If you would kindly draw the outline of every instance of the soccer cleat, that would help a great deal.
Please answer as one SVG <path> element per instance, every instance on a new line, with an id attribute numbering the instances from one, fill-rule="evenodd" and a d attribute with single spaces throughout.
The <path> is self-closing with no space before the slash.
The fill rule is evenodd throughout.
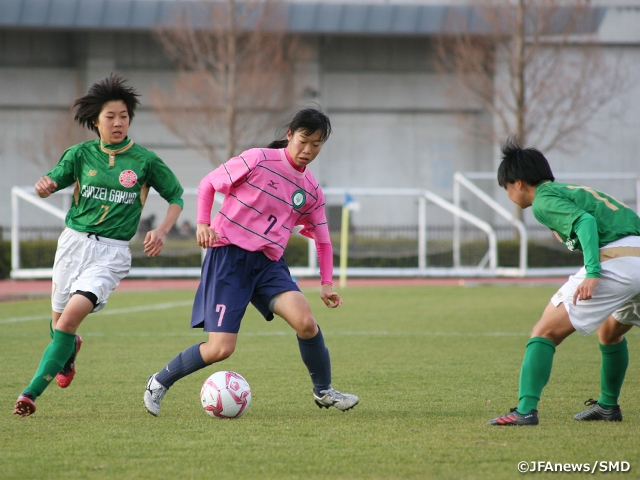
<path id="1" fill-rule="evenodd" d="M 33 399 L 29 394 L 25 392 L 20 395 L 17 400 L 14 409 L 13 413 L 18 415 L 23 418 L 32 414 L 36 411 L 36 406 Z"/>
<path id="2" fill-rule="evenodd" d="M 82 343 L 82 338 L 78 335 L 76 335 L 76 347 L 75 351 L 72 355 L 68 360 L 63 368 L 56 376 L 56 381 L 59 387 L 63 388 L 67 388 L 72 381 L 75 375 L 75 363 L 76 357 L 81 347 Z"/>
<path id="3" fill-rule="evenodd" d="M 575 415 L 574 419 L 578 421 L 614 421 L 618 422 L 622 421 L 622 415 L 620 407 L 617 405 L 613 407 L 603 407 L 597 403 L 597 401 L 593 399 L 588 399 L 584 404 L 591 407 Z"/>
<path id="4" fill-rule="evenodd" d="M 509 414 L 495 418 L 487 422 L 488 425 L 509 426 L 527 426 L 538 425 L 539 421 L 538 419 L 537 410 L 534 409 L 526 414 L 522 414 L 517 412 L 516 408 L 512 408 Z"/>
<path id="5" fill-rule="evenodd" d="M 359 402 L 358 396 L 339 392 L 330 387 L 328 390 L 323 390 L 318 393 L 323 396 L 319 396 L 314 390 L 314 399 L 319 408 L 328 408 L 332 406 L 342 411 L 348 410 L 356 406 Z"/>
<path id="6" fill-rule="evenodd" d="M 160 411 L 160 404 L 168 389 L 161 384 L 156 379 L 157 372 L 149 377 L 143 399 L 146 410 L 154 416 L 158 416 Z"/>

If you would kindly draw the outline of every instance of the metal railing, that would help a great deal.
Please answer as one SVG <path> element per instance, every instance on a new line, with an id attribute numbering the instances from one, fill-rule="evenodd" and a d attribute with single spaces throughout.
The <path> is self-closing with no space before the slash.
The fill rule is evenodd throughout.
<path id="1" fill-rule="evenodd" d="M 487 205 L 500 216 L 504 218 L 518 230 L 520 243 L 519 258 L 519 265 L 518 269 L 500 268 L 496 269 L 496 275 L 538 276 L 543 275 L 569 275 L 575 271 L 575 267 L 546 268 L 530 269 L 527 264 L 528 233 L 524 223 L 501 205 L 470 180 L 491 180 L 496 181 L 496 172 L 455 172 L 454 177 L 454 204 L 460 209 L 461 203 L 461 186 L 465 188 L 481 201 Z M 555 179 L 565 181 L 585 180 L 600 181 L 604 180 L 627 181 L 635 181 L 636 213 L 640 213 L 640 179 L 635 172 L 593 172 L 591 173 L 560 173 L 555 175 Z M 458 219 L 454 217 L 454 267 L 460 260 L 460 228 Z"/>
<path id="2" fill-rule="evenodd" d="M 347 267 L 347 275 L 376 277 L 387 276 L 409 277 L 430 276 L 448 277 L 465 276 L 493 276 L 499 273 L 497 266 L 497 245 L 496 232 L 490 224 L 426 189 L 329 188 L 324 188 L 325 196 L 350 194 L 361 198 L 369 196 L 382 197 L 412 197 L 418 199 L 418 237 L 417 241 L 418 259 L 418 268 L 404 267 L 390 268 L 362 267 Z M 483 258 L 476 266 L 466 267 L 460 265 L 452 267 L 430 267 L 427 263 L 427 201 L 452 214 L 454 218 L 466 221 L 486 234 L 488 241 L 488 248 Z M 19 200 L 25 201 L 63 221 L 66 215 L 65 211 L 38 197 L 33 192 L 32 187 L 12 187 L 12 265 L 11 278 L 51 278 L 51 268 L 20 268 L 20 223 Z M 130 277 L 200 277 L 200 267 L 133 267 L 130 272 Z M 292 275 L 302 277 L 317 276 L 319 272 L 314 242 L 309 239 L 308 258 L 308 266 L 290 267 Z M 62 204 L 70 204 L 71 188 L 54 194 L 70 197 Z M 185 195 L 197 195 L 197 189 L 185 189 Z M 340 271 L 337 267 L 334 274 L 339 275 Z M 216 202 L 221 201 L 217 194 Z M 150 194 L 158 194 L 152 190 Z"/>

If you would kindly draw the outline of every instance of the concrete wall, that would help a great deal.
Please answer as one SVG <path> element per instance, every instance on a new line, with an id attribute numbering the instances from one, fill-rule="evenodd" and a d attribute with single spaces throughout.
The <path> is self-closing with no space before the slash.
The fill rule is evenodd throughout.
<path id="1" fill-rule="evenodd" d="M 335 131 L 312 168 L 324 187 L 401 187 L 428 188 L 450 197 L 451 175 L 455 170 L 486 168 L 490 165 L 489 152 L 475 147 L 464 139 L 458 127 L 459 117 L 468 122 L 483 122 L 483 113 L 475 106 L 448 105 L 445 96 L 447 81 L 433 72 L 428 41 L 412 39 L 392 39 L 388 42 L 379 39 L 345 38 L 334 41 L 308 39 L 314 53 L 297 88 L 308 93 L 306 100 L 317 102 L 331 117 Z M 121 73 L 140 91 L 143 104 L 132 123 L 130 134 L 135 141 L 157 153 L 177 174 L 185 187 L 194 187 L 211 168 L 207 160 L 196 152 L 188 149 L 162 125 L 149 106 L 149 91 L 155 87 L 170 88 L 173 72 L 150 37 L 138 34 L 39 34 L 35 36 L 3 32 L 4 45 L 13 45 L 0 51 L 0 129 L 3 141 L 0 156 L 4 173 L 1 179 L 4 200 L 0 202 L 0 225 L 10 224 L 9 191 L 12 185 L 30 186 L 54 164 L 66 146 L 93 136 L 70 124 L 68 107 L 95 81 L 114 71 Z M 365 210 L 354 220 L 370 224 L 415 224 L 415 201 L 406 205 L 386 202 L 368 214 Z M 23 224 L 58 223 L 25 207 L 30 214 L 21 220 Z M 165 205 L 151 201 L 142 215 L 163 215 Z M 46 66 L 39 65 L 40 51 L 44 44 L 53 53 Z M 195 210 L 188 205 L 180 220 L 195 221 Z M 276 132 L 265 132 L 265 142 L 273 138 Z M 342 198 L 331 198 L 330 203 L 341 204 Z"/>
<path id="2" fill-rule="evenodd" d="M 427 188 L 451 200 L 454 171 L 494 171 L 499 159 L 494 145 L 473 138 L 467 133 L 469 125 L 480 131 L 491 127 L 491 117 L 476 105 L 456 101 L 450 90 L 450 79 L 435 70 L 430 42 L 422 38 L 368 37 L 316 37 L 306 39 L 314 52 L 301 74 L 298 89 L 304 92 L 304 100 L 317 102 L 330 116 L 335 131 L 311 168 L 324 187 L 352 187 Z M 195 187 L 212 166 L 197 152 L 187 149 L 155 116 L 148 101 L 152 87 L 170 88 L 173 70 L 150 35 L 144 33 L 34 32 L 0 31 L 0 226 L 11 224 L 10 189 L 13 185 L 30 186 L 55 163 L 66 146 L 93 136 L 71 125 L 69 109 L 74 99 L 85 92 L 89 85 L 113 71 L 121 73 L 140 91 L 142 104 L 129 132 L 135 141 L 156 152 L 176 172 L 185 187 Z M 559 172 L 584 171 L 639 171 L 640 85 L 636 85 L 597 116 L 589 126 L 600 134 L 570 153 L 550 153 L 553 168 Z M 611 17 L 604 22 L 601 34 L 609 55 L 623 54 L 630 77 L 640 78 L 640 39 L 617 31 L 615 14 L 628 23 L 628 11 L 614 9 Z M 386 198 L 372 203 L 354 216 L 357 224 L 415 224 L 417 202 Z M 26 207 L 23 225 L 57 222 Z M 451 217 L 436 208 L 429 208 L 430 223 L 450 223 Z M 142 215 L 164 215 L 165 204 L 151 202 Z M 180 221 L 195 221 L 194 198 L 190 198 Z M 489 216 L 487 209 L 470 198 L 466 205 L 474 214 Z M 507 196 L 488 181 L 485 187 L 508 206 Z M 340 205 L 342 198 L 328 198 L 330 205 Z M 264 132 L 265 142 L 273 138 L 276 132 Z M 636 9 L 631 28 L 640 23 Z"/>
<path id="3" fill-rule="evenodd" d="M 466 135 L 462 124 L 473 124 L 479 127 L 490 125 L 490 119 L 477 105 L 455 102 L 449 91 L 450 78 L 435 71 L 432 44 L 425 38 L 335 38 L 327 41 L 321 46 L 322 72 L 321 98 L 331 117 L 335 133 L 323 150 L 323 156 L 316 166 L 322 184 L 342 187 L 397 188 L 416 188 L 427 189 L 451 199 L 453 171 L 491 168 L 490 145 L 483 146 Z M 361 199 L 362 210 L 354 214 L 354 221 L 372 225 L 411 225 L 417 222 L 417 199 L 385 197 Z M 452 218 L 437 207 L 429 207 L 429 221 L 435 223 L 450 223 Z M 330 198 L 328 203 L 339 202 L 343 199 Z"/>

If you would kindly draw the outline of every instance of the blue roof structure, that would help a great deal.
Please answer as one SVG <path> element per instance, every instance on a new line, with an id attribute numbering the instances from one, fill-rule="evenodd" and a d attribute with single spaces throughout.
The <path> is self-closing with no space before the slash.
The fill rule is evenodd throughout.
<path id="1" fill-rule="evenodd" d="M 461 28 L 470 32 L 487 33 L 493 28 L 485 23 L 479 9 L 473 6 L 398 4 L 331 3 L 330 2 L 283 2 L 289 31 L 304 34 L 433 35 L 454 31 Z M 164 0 L 0 0 L 0 28 L 45 29 L 149 30 L 161 26 L 170 26 L 181 13 L 188 9 L 192 11 L 203 8 L 204 2 Z M 606 12 L 605 7 L 591 7 L 578 25 L 573 27 L 573 33 L 591 33 L 596 31 Z M 569 8 L 558 13 L 557 26 L 561 27 L 570 14 Z M 198 13 L 192 16 L 197 23 Z"/>

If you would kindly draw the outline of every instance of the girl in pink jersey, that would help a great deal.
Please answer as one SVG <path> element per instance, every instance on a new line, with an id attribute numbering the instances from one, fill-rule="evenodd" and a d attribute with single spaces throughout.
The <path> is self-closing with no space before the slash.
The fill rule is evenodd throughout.
<path id="1" fill-rule="evenodd" d="M 198 189 L 197 241 L 207 252 L 202 269 L 202 278 L 195 297 L 191 323 L 191 328 L 203 328 L 209 335 L 207 342 L 195 344 L 177 355 L 159 372 L 149 377 L 144 395 L 144 403 L 148 412 L 155 416 L 159 414 L 160 404 L 166 392 L 177 380 L 205 367 L 228 358 L 235 349 L 240 324 L 249 303 L 253 304 L 268 321 L 278 314 L 296 331 L 301 355 L 312 379 L 315 403 L 320 407 L 335 407 L 343 411 L 354 407 L 359 401 L 355 395 L 338 392 L 331 387 L 331 369 L 329 353 L 308 302 L 292 278 L 282 256 L 295 226 L 302 226 L 301 234 L 315 240 L 318 253 L 322 287 L 321 298 L 330 309 L 340 306 L 343 300 L 332 288 L 333 254 L 325 212 L 325 200 L 320 186 L 307 167 L 317 156 L 332 130 L 327 115 L 315 109 L 305 109 L 298 112 L 288 125 L 286 139 L 274 142 L 267 148 L 250 149 L 231 159 L 203 178 Z M 222 206 L 211 222 L 211 210 L 216 190 L 226 195 Z"/>

